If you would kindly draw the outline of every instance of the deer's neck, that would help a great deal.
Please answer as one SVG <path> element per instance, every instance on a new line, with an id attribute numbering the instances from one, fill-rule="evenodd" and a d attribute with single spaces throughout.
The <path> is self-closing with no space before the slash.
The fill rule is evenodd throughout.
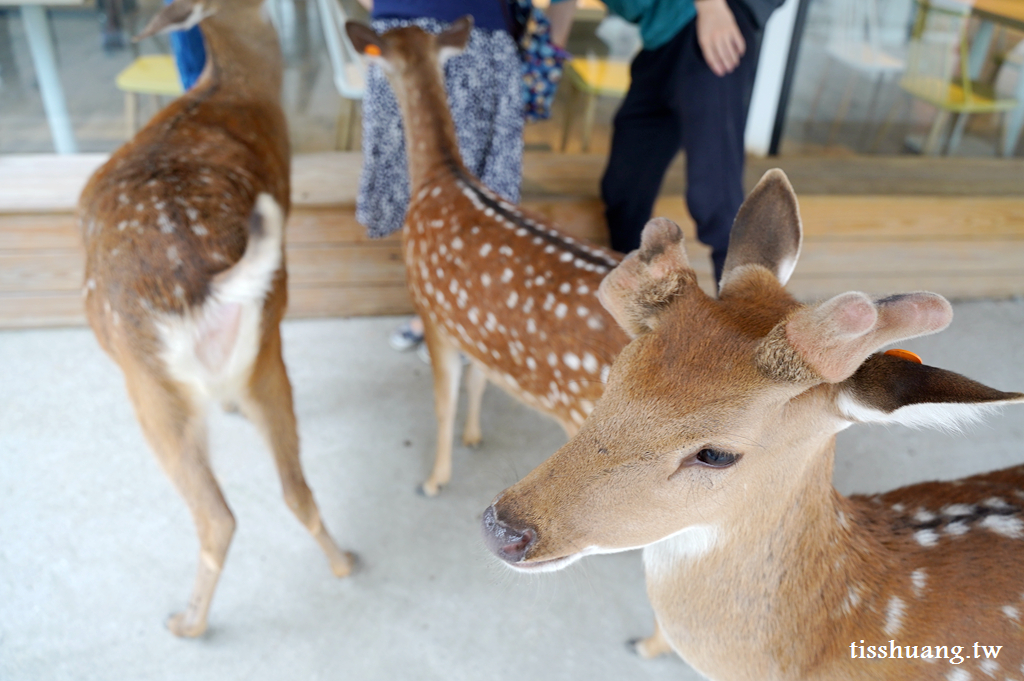
<path id="1" fill-rule="evenodd" d="M 277 35 L 268 18 L 257 12 L 225 12 L 206 18 L 201 25 L 208 56 L 206 64 L 195 89 L 217 99 L 268 100 L 279 105 L 282 84 L 283 62 Z"/>
<path id="2" fill-rule="evenodd" d="M 762 679 L 813 678 L 827 662 L 844 651 L 835 646 L 849 645 L 845 632 L 856 629 L 859 639 L 870 633 L 857 621 L 883 571 L 873 540 L 858 528 L 858 511 L 831 486 L 833 439 L 821 444 L 797 489 L 768 508 L 751 509 L 736 527 L 706 526 L 695 551 L 692 536 L 684 532 L 645 549 L 644 558 L 649 595 L 661 625 L 674 647 L 690 664 L 711 678 Z"/>
<path id="3" fill-rule="evenodd" d="M 402 74 L 392 75 L 391 79 L 402 113 L 409 170 L 410 188 L 413 194 L 442 171 L 448 168 L 463 168 L 454 125 L 449 108 L 440 65 L 435 57 L 412 64 L 408 64 Z"/>

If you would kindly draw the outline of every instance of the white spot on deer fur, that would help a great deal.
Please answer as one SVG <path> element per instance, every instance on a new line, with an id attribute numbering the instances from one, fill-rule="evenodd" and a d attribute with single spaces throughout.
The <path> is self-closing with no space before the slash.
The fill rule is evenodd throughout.
<path id="1" fill-rule="evenodd" d="M 499 254 L 510 258 L 513 254 L 513 250 L 507 245 L 502 245 L 499 249 Z"/>
<path id="2" fill-rule="evenodd" d="M 558 291 L 563 294 L 568 294 L 571 290 L 571 285 L 567 282 L 560 284 Z"/>
<path id="3" fill-rule="evenodd" d="M 1001 608 L 1001 609 L 1005 616 L 1015 621 L 1020 622 L 1020 612 L 1018 608 L 1014 606 L 1008 605 Z"/>
<path id="4" fill-rule="evenodd" d="M 927 575 L 924 568 L 919 568 L 911 573 L 911 578 L 913 593 L 916 598 L 921 598 L 922 595 L 927 582 Z"/>
<path id="5" fill-rule="evenodd" d="M 582 362 L 583 368 L 589 373 L 597 373 L 599 364 L 595 356 L 588 352 L 583 354 Z"/>
<path id="6" fill-rule="evenodd" d="M 971 681 L 971 674 L 965 670 L 961 669 L 953 669 L 947 673 L 946 678 L 947 681 Z"/>
<path id="7" fill-rule="evenodd" d="M 606 384 L 607 382 L 608 376 L 610 372 L 610 366 L 608 365 L 603 366 L 601 371 L 600 378 L 601 382 Z"/>
<path id="8" fill-rule="evenodd" d="M 482 273 L 480 278 L 482 284 L 486 287 L 490 286 L 491 282 L 491 277 L 487 272 Z"/>
<path id="9" fill-rule="evenodd" d="M 575 409 L 570 409 L 570 416 L 576 423 L 581 424 L 585 421 L 585 417 Z"/>
<path id="10" fill-rule="evenodd" d="M 970 529 L 966 522 L 959 520 L 951 523 L 944 528 L 945 533 L 956 536 L 966 534 Z"/>
<path id="11" fill-rule="evenodd" d="M 123 205 L 127 205 L 129 202 L 129 197 L 124 193 L 120 193 L 118 198 L 119 204 Z"/>
<path id="12" fill-rule="evenodd" d="M 502 272 L 501 279 L 501 283 L 506 283 L 510 282 L 513 277 L 513 273 L 511 269 L 507 268 Z"/>
<path id="13" fill-rule="evenodd" d="M 537 366 L 536 360 L 531 356 L 526 358 L 526 364 L 528 368 L 532 371 L 536 370 Z"/>
<path id="14" fill-rule="evenodd" d="M 1014 539 L 1021 538 L 1024 534 L 1024 522 L 1019 517 L 995 515 L 989 515 L 980 522 L 981 526 L 1003 536 Z"/>
<path id="15" fill-rule="evenodd" d="M 543 276 L 539 275 L 538 275 L 534 280 L 535 285 L 540 286 L 544 284 L 545 280 Z"/>
<path id="16" fill-rule="evenodd" d="M 972 515 L 974 512 L 974 507 L 966 504 L 953 504 L 947 506 L 942 509 L 942 513 L 945 515 L 954 517 Z"/>
<path id="17" fill-rule="evenodd" d="M 510 309 L 515 307 L 518 301 L 518 292 L 512 291 L 509 296 L 506 302 L 507 305 Z"/>
<path id="18" fill-rule="evenodd" d="M 486 330 L 490 332 L 494 331 L 497 326 L 497 320 L 493 313 L 488 312 L 486 316 L 486 320 L 484 326 Z"/>
<path id="19" fill-rule="evenodd" d="M 549 365 L 553 367 L 558 364 L 558 357 L 554 352 L 550 352 L 547 358 Z"/>
<path id="20" fill-rule="evenodd" d="M 589 309 L 584 306 L 579 306 L 577 309 L 577 315 L 582 318 L 588 316 L 590 313 Z"/>
<path id="21" fill-rule="evenodd" d="M 177 267 L 182 264 L 182 260 L 179 255 L 177 247 L 172 245 L 173 246 L 168 247 L 166 253 L 169 260 Z"/>
<path id="22" fill-rule="evenodd" d="M 442 189 L 440 185 L 433 187 L 430 192 L 430 196 L 435 198 L 440 194 Z"/>
<path id="23" fill-rule="evenodd" d="M 474 325 L 478 325 L 479 321 L 479 313 L 477 308 L 475 306 L 469 310 L 467 314 L 469 319 Z"/>
<path id="24" fill-rule="evenodd" d="M 577 355 L 571 352 L 568 352 L 563 355 L 563 361 L 565 365 L 574 371 L 579 370 L 581 364 L 580 359 Z"/>
<path id="25" fill-rule="evenodd" d="M 568 307 L 563 303 L 559 303 L 554 310 L 556 317 L 560 319 L 565 317 Z"/>
<path id="26" fill-rule="evenodd" d="M 534 318 L 528 318 L 526 327 L 528 332 L 532 334 L 537 332 L 537 327 Z M 524 310 L 525 312 L 525 305 Z"/>
<path id="27" fill-rule="evenodd" d="M 157 217 L 157 223 L 162 233 L 169 234 L 174 232 L 174 226 L 166 214 L 162 212 L 160 212 Z"/>
<path id="28" fill-rule="evenodd" d="M 595 316 L 591 316 L 587 321 L 587 325 L 590 329 L 595 330 L 601 330 L 603 327 L 603 322 L 599 317 Z"/>
<path id="29" fill-rule="evenodd" d="M 994 660 L 987 659 L 982 661 L 980 665 L 981 671 L 990 677 L 995 679 L 995 673 L 999 668 L 999 663 Z"/>
<path id="30" fill-rule="evenodd" d="M 553 294 L 550 293 L 546 296 L 543 308 L 546 311 L 550 311 L 554 307 L 556 299 Z"/>
<path id="31" fill-rule="evenodd" d="M 928 529 L 921 530 L 914 533 L 914 538 L 921 546 L 928 547 L 934 546 L 938 541 L 938 536 L 934 530 Z"/>
<path id="32" fill-rule="evenodd" d="M 915 513 L 914 517 L 918 522 L 925 523 L 935 520 L 936 516 L 932 513 L 924 509 L 920 509 Z"/>
<path id="33" fill-rule="evenodd" d="M 185 292 L 183 288 L 180 284 L 176 284 L 174 290 L 174 294 L 176 298 L 182 299 L 184 298 Z"/>
<path id="34" fill-rule="evenodd" d="M 193 223 L 191 227 L 193 233 L 199 236 L 204 236 L 208 235 L 208 231 L 206 227 L 199 223 Z"/>
<path id="35" fill-rule="evenodd" d="M 586 284 L 582 284 L 577 287 L 576 293 L 580 295 L 585 295 L 589 293 L 589 288 Z"/>
<path id="36" fill-rule="evenodd" d="M 905 611 L 905 603 L 898 596 L 892 596 L 889 601 L 886 610 L 886 622 L 883 629 L 887 635 L 895 635 L 901 628 Z"/>
<path id="37" fill-rule="evenodd" d="M 549 245 L 545 247 L 544 252 L 545 253 L 549 254 L 554 253 L 556 249 L 554 245 L 549 244 Z"/>
<path id="38" fill-rule="evenodd" d="M 905 511 L 905 505 L 901 503 L 897 503 L 891 506 L 892 510 L 901 513 Z"/>
<path id="39" fill-rule="evenodd" d="M 563 252 L 559 257 L 560 262 L 568 262 L 573 259 L 573 255 L 569 252 Z"/>
<path id="40" fill-rule="evenodd" d="M 983 501 L 982 505 L 990 508 L 999 509 L 1008 508 L 1009 504 L 1004 500 L 998 497 L 992 497 Z"/>

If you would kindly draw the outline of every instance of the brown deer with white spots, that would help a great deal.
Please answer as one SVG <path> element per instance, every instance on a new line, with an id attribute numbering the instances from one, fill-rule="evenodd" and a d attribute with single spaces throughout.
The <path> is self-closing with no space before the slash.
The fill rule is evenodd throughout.
<path id="1" fill-rule="evenodd" d="M 463 49 L 473 24 L 467 16 L 436 37 L 416 27 L 400 28 L 379 36 L 367 26 L 350 21 L 346 28 L 356 49 L 378 63 L 389 78 L 402 110 L 409 166 L 411 198 L 403 230 L 403 246 L 408 283 L 417 312 L 423 320 L 432 363 L 438 430 L 436 460 L 432 474 L 420 489 L 432 497 L 450 480 L 453 431 L 462 353 L 471 360 L 470 411 L 462 440 L 470 446 L 480 442 L 479 402 L 488 379 L 528 405 L 556 419 L 570 436 L 578 430 L 603 390 L 603 379 L 613 359 L 628 340 L 595 296 L 603 276 L 622 259 L 610 250 L 577 242 L 496 195 L 468 172 L 461 160 L 441 72 L 443 60 Z"/>
<path id="2" fill-rule="evenodd" d="M 840 496 L 831 484 L 836 433 L 863 421 L 953 428 L 999 405 L 1024 402 L 1023 394 L 1000 392 L 954 373 L 877 351 L 889 343 L 942 330 L 952 319 L 950 304 L 934 293 L 912 293 L 874 300 L 861 293 L 846 293 L 816 305 L 800 305 L 784 288 L 800 251 L 801 229 L 796 199 L 782 171 L 770 171 L 747 199 L 735 222 L 718 300 L 699 290 L 677 225 L 659 218 L 646 225 L 641 244 L 601 285 L 601 300 L 633 339 L 615 361 L 603 396 L 577 436 L 520 482 L 501 493 L 483 515 L 483 536 L 495 555 L 523 573 L 557 570 L 586 555 L 642 548 L 648 592 L 664 639 L 695 669 L 714 680 L 1024 679 L 1024 465 L 950 482 L 922 483 L 874 496 Z"/>
<path id="3" fill-rule="evenodd" d="M 279 326 L 287 301 L 283 227 L 289 206 L 290 153 L 285 118 L 279 102 L 283 64 L 276 32 L 261 12 L 259 0 L 176 0 L 157 15 L 141 35 L 190 27 L 201 21 L 208 54 L 205 70 L 194 88 L 167 107 L 93 175 L 82 194 L 79 206 L 87 257 L 85 294 L 88 319 L 102 347 L 121 367 L 138 420 L 163 469 L 187 503 L 199 534 L 200 554 L 194 589 L 185 611 L 171 617 L 167 626 L 177 636 L 198 636 L 206 629 L 208 610 L 236 525 L 211 469 L 207 449 L 205 408 L 213 401 L 238 409 L 258 427 L 273 453 L 288 506 L 319 543 L 337 577 L 350 573 L 354 557 L 339 550 L 325 528 L 301 469 L 291 387 L 282 358 Z"/>

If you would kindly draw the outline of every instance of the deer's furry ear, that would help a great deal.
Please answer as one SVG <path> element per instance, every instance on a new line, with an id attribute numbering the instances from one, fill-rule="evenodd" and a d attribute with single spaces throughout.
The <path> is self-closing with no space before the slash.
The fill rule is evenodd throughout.
<path id="1" fill-rule="evenodd" d="M 946 327 L 952 319 L 952 308 L 944 298 L 936 294 L 924 292 L 904 294 L 873 301 L 864 293 L 850 292 L 835 297 L 818 305 L 801 308 L 777 325 L 762 342 L 756 359 L 762 372 L 776 380 L 838 383 L 850 377 L 870 354 L 889 343 L 937 332 Z"/>
<path id="2" fill-rule="evenodd" d="M 439 63 L 443 66 L 447 60 L 462 53 L 468 45 L 474 23 L 471 15 L 465 15 L 455 20 L 448 28 L 438 34 L 436 39 L 439 50 Z"/>
<path id="3" fill-rule="evenodd" d="M 356 21 L 348 20 L 345 25 L 346 32 L 355 50 L 360 54 L 373 60 L 381 60 L 384 53 L 385 46 L 379 35 L 368 25 Z"/>
<path id="4" fill-rule="evenodd" d="M 626 332 L 634 338 L 656 328 L 659 316 L 674 297 L 689 287 L 696 287 L 696 279 L 686 256 L 682 232 L 676 224 L 664 218 L 657 218 L 648 222 L 643 231 L 641 247 L 629 255 L 603 280 L 599 290 L 599 297 L 602 303 Z"/>
<path id="5" fill-rule="evenodd" d="M 163 7 L 142 31 L 134 38 L 136 42 L 148 37 L 161 33 L 188 30 L 197 25 L 205 18 L 212 15 L 212 11 L 201 2 L 193 2 L 193 0 L 173 0 L 175 1 Z"/>
<path id="6" fill-rule="evenodd" d="M 836 397 L 836 406 L 843 418 L 853 422 L 864 422 L 898 424 L 914 427 L 932 427 L 957 430 L 1005 404 L 1024 401 L 1024 394 L 997 390 L 950 371 L 921 364 L 885 354 L 876 354 L 869 357 L 850 378 L 839 385 Z"/>
<path id="7" fill-rule="evenodd" d="M 770 169 L 762 178 L 743 203 L 738 213 L 731 231 L 728 253 L 724 266 L 720 289 L 723 295 L 727 295 L 729 286 L 743 277 L 743 273 L 751 266 L 760 266 L 770 271 L 783 286 L 787 283 L 796 265 L 802 247 L 802 227 L 796 195 L 784 172 L 779 169 Z"/>

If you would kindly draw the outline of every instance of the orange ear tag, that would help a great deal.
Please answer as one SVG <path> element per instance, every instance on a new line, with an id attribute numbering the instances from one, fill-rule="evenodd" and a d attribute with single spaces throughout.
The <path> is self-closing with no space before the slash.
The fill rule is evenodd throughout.
<path id="1" fill-rule="evenodd" d="M 916 354 L 910 351 L 903 349 L 890 349 L 883 354 L 920 364 L 923 364 L 922 359 Z"/>
<path id="2" fill-rule="evenodd" d="M 377 57 L 381 56 L 381 50 L 379 46 L 372 44 L 368 44 L 364 49 L 364 53 L 369 56 L 373 56 Z"/>

